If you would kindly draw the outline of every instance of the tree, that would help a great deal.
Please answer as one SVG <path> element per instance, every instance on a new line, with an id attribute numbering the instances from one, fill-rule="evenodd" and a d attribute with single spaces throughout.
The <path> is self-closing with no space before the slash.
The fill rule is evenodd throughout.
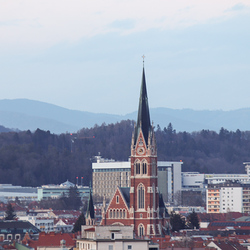
<path id="1" fill-rule="evenodd" d="M 188 227 L 192 229 L 198 229 L 200 228 L 199 219 L 197 214 L 193 209 L 193 212 L 189 214 L 188 219 L 187 217 L 188 221 Z"/>
<path id="2" fill-rule="evenodd" d="M 81 199 L 79 195 L 79 192 L 76 186 L 72 187 L 69 188 L 68 199 L 68 206 L 75 210 L 78 210 L 82 204 Z"/>
<path id="3" fill-rule="evenodd" d="M 180 214 L 176 214 L 175 212 L 171 212 L 170 219 L 170 223 L 172 228 L 172 232 L 178 231 L 177 232 L 182 229 L 185 229 L 185 220 L 181 218 Z"/>
<path id="4" fill-rule="evenodd" d="M 86 225 L 86 222 L 85 217 L 83 211 L 78 218 L 76 222 L 72 231 L 74 233 L 80 231 L 81 231 L 81 227 L 82 225 Z"/>
<path id="5" fill-rule="evenodd" d="M 5 210 L 6 217 L 5 215 L 5 220 L 14 220 L 16 216 L 16 214 L 15 214 L 13 206 L 12 207 L 11 203 L 8 203 L 7 208 L 6 212 Z"/>

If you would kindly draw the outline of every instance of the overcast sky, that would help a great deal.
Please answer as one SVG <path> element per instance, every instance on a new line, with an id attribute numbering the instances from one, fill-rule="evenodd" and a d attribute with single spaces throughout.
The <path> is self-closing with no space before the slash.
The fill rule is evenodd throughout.
<path id="1" fill-rule="evenodd" d="M 0 99 L 8 99 L 25 98 L 54 104 L 71 109 L 100 113 L 125 114 L 137 110 L 142 70 L 142 55 L 145 55 L 145 69 L 150 107 L 164 107 L 178 109 L 189 108 L 197 110 L 231 110 L 250 107 L 250 1 L 219 0 L 142 0 L 39 0 L 0 0 Z"/>

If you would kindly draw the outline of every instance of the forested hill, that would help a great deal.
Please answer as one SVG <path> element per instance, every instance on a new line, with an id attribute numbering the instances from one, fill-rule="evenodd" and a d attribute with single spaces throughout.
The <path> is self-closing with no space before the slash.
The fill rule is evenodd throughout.
<path id="1" fill-rule="evenodd" d="M 65 134 L 57 135 L 38 129 L 33 133 L 29 131 L 0 133 L 0 183 L 10 183 L 14 185 L 37 186 L 44 184 L 58 184 L 67 180 L 75 182 L 77 176 L 84 177 L 84 184 L 88 185 L 91 178 L 91 165 L 94 156 L 100 152 L 103 158 L 110 158 L 120 161 L 127 161 L 130 154 L 130 149 L 131 137 L 134 126 L 133 121 L 127 120 L 115 124 L 96 126 L 89 129 L 82 129 L 75 135 Z M 250 161 L 250 132 L 236 131 L 229 131 L 222 128 L 219 133 L 207 130 L 203 130 L 195 133 L 177 132 L 170 125 L 166 128 L 161 129 L 158 125 L 155 129 L 158 152 L 158 160 L 177 161 L 183 160 L 183 171 L 199 171 L 203 173 L 244 173 L 244 169 L 243 162 Z"/>

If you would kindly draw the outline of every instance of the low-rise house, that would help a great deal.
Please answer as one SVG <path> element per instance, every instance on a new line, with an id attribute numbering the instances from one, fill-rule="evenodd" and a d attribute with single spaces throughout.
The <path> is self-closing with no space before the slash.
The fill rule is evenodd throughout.
<path id="1" fill-rule="evenodd" d="M 158 250 L 158 244 L 150 244 L 150 239 L 146 237 L 144 238 L 134 238 L 133 226 L 123 226 L 119 225 L 105 226 L 95 226 L 82 226 L 82 238 L 78 240 L 76 246 L 77 250 L 102 249 L 116 250 L 129 249 L 140 249 L 146 250 L 148 249 L 153 250 Z"/>
<path id="2" fill-rule="evenodd" d="M 70 249 L 75 247 L 75 240 L 73 239 L 73 235 L 71 235 L 67 233 L 59 233 L 57 234 L 53 232 L 48 233 L 42 232 L 41 232 L 37 241 L 31 241 L 25 240 L 27 241 L 23 242 L 26 246 L 33 248 L 35 250 L 57 250 L 66 249 L 64 250 Z"/>
<path id="3" fill-rule="evenodd" d="M 209 247 L 214 248 L 218 250 L 245 250 L 248 248 L 243 246 L 237 242 L 227 241 L 213 241 L 211 242 L 206 246 Z"/>
<path id="4" fill-rule="evenodd" d="M 14 240 L 18 241 L 23 239 L 26 233 L 27 232 L 31 233 L 34 235 L 38 235 L 40 232 L 40 230 L 38 229 L 28 221 L 16 221 L 12 220 L 14 221 L 0 221 L 0 238 L 2 241 L 7 240 L 9 241 Z"/>
<path id="5" fill-rule="evenodd" d="M 34 216 L 20 216 L 19 219 L 26 221 L 28 221 L 39 229 L 44 232 L 50 232 L 54 231 L 54 219 L 48 218 L 41 218 Z"/>
<path id="6" fill-rule="evenodd" d="M 57 232 L 72 232 L 76 219 L 55 219 L 54 231 Z"/>

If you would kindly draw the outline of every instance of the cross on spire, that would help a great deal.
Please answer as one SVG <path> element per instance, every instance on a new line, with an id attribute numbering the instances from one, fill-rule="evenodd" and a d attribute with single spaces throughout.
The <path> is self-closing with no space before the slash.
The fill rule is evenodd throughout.
<path id="1" fill-rule="evenodd" d="M 142 56 L 143 60 L 143 65 L 144 67 L 144 62 L 145 56 L 144 55 Z"/>

